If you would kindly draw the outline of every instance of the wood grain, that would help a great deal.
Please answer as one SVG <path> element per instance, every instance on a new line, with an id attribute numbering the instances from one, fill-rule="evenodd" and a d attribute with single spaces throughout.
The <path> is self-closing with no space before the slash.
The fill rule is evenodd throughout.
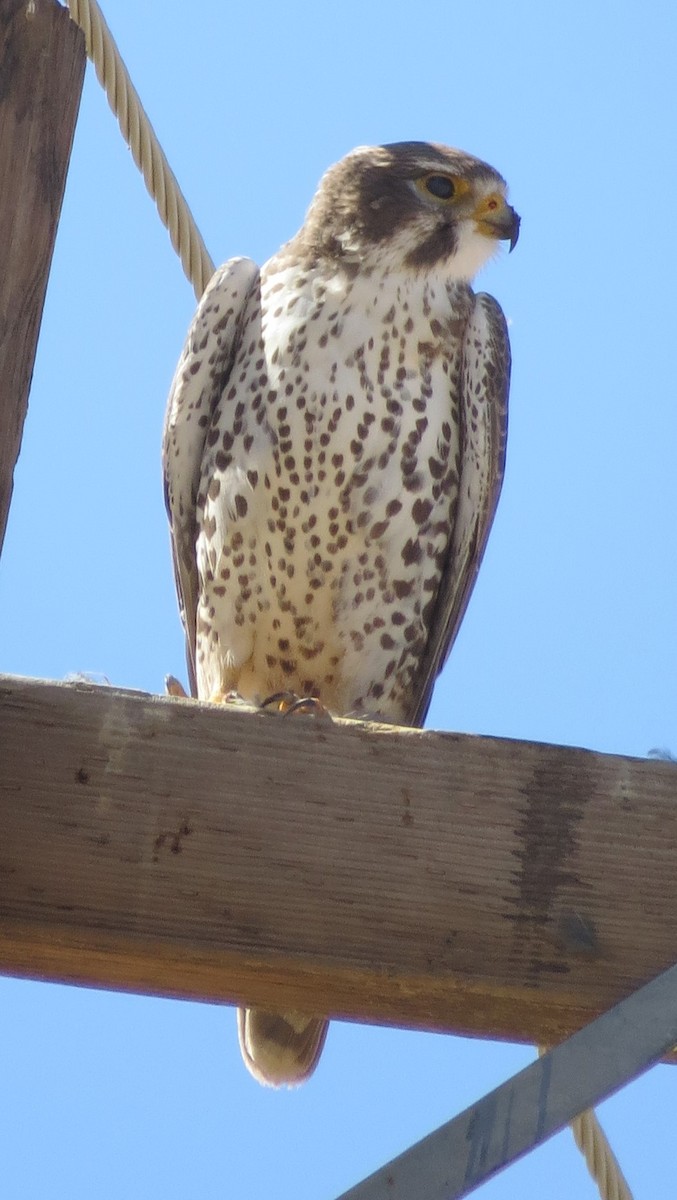
<path id="1" fill-rule="evenodd" d="M 673 764 L 604 756 L 578 749 L 233 710 L 109 689 L 0 677 L 0 970 L 5 973 L 218 1002 L 246 1002 L 355 1019 L 554 1045 L 677 960 L 677 770 Z"/>
<path id="2" fill-rule="evenodd" d="M 0 0 L 0 265 L 0 543 L 2 547 L 12 493 L 14 470 L 20 447 L 44 301 L 80 99 L 85 66 L 84 36 L 70 19 L 67 10 L 53 0 Z"/>

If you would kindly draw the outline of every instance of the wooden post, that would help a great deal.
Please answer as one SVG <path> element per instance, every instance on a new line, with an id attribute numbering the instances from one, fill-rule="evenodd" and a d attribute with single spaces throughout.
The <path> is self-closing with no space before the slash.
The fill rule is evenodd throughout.
<path id="1" fill-rule="evenodd" d="M 562 747 L 230 709 L 103 688 L 0 678 L 0 972 L 220 1002 L 247 1002 L 340 1017 L 554 1045 L 674 962 L 677 919 L 677 768 L 674 764 L 601 755 Z"/>
<path id="2" fill-rule="evenodd" d="M 12 493 L 14 469 L 19 452 L 46 289 L 81 94 L 85 65 L 84 37 L 64 7 L 52 0 L 0 0 L 0 477 L 0 547 L 1 551 Z"/>

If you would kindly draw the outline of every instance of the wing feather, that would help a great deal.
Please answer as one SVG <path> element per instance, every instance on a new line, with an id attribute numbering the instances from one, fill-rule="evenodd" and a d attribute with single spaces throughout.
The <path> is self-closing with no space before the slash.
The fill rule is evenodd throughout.
<path id="1" fill-rule="evenodd" d="M 222 394 L 232 368 L 249 296 L 258 285 L 259 269 L 251 260 L 235 257 L 216 271 L 205 290 L 190 329 L 170 390 L 165 419 L 162 450 L 165 499 L 169 520 L 176 587 L 186 638 L 191 694 L 196 695 L 195 651 L 198 584 L 196 557 L 197 518 L 196 507 L 204 448 L 214 409 Z"/>
<path id="2" fill-rule="evenodd" d="M 501 490 L 504 471 L 508 416 L 508 399 L 511 359 L 506 321 L 498 303 L 488 294 L 478 294 L 465 332 L 463 376 L 463 392 L 461 398 L 461 471 L 456 519 L 431 625 L 431 629 L 421 671 L 419 693 L 413 698 L 411 724 L 422 727 L 431 699 L 435 681 L 449 654 L 466 610 L 479 570 Z"/>

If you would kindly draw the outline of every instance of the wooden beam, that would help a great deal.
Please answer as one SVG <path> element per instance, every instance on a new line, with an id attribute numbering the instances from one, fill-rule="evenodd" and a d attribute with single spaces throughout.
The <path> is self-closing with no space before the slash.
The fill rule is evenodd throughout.
<path id="1" fill-rule="evenodd" d="M 130 692 L 0 677 L 0 971 L 11 974 L 211 1001 L 246 1002 L 355 1019 L 554 1045 L 674 962 L 677 957 L 677 775 L 674 764 L 612 757 L 569 748 L 224 709 Z"/>
<path id="2" fill-rule="evenodd" d="M 20 447 L 44 301 L 80 99 L 85 66 L 84 35 L 70 19 L 67 10 L 53 0 L 0 0 L 0 75 L 0 305 L 0 545 L 2 549 L 13 484 L 13 474 Z"/>

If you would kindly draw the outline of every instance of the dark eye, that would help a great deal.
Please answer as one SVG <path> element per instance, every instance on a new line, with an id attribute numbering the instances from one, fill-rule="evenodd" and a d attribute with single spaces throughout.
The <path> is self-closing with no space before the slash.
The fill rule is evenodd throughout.
<path id="1" fill-rule="evenodd" d="M 430 175 L 425 180 L 424 185 L 426 190 L 432 195 L 439 199 L 446 200 L 450 199 L 454 196 L 455 190 L 454 182 L 447 176 L 441 175 Z"/>

